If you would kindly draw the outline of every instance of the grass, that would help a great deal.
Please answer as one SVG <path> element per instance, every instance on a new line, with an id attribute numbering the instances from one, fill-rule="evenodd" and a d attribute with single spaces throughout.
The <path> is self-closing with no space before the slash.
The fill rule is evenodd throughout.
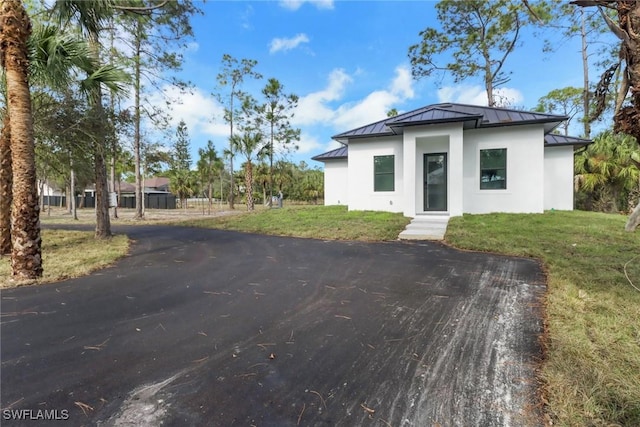
<path id="1" fill-rule="evenodd" d="M 625 216 L 580 212 L 551 212 L 534 215 L 493 214 L 489 215 L 468 215 L 451 219 L 446 239 L 449 243 L 460 248 L 539 258 L 548 271 L 547 320 L 547 355 L 541 375 L 548 404 L 547 410 L 555 425 L 572 426 L 640 426 L 640 292 L 632 286 L 640 288 L 640 234 L 624 232 Z"/>
<path id="2" fill-rule="evenodd" d="M 458 248 L 538 258 L 548 273 L 548 291 L 546 305 L 546 355 L 541 374 L 547 413 L 556 426 L 640 426 L 640 292 L 633 287 L 640 288 L 640 232 L 630 233 L 624 231 L 625 216 L 593 213 L 550 211 L 544 214 L 523 215 L 516 214 L 467 215 L 451 219 L 446 237 L 448 243 Z M 394 240 L 408 222 L 402 215 L 378 212 L 348 212 L 345 207 L 289 206 L 282 209 L 261 210 L 251 213 L 240 213 L 210 217 L 191 216 L 174 224 L 288 236 L 371 241 Z M 93 239 L 93 233 L 43 230 L 44 282 L 81 275 L 112 262 L 127 251 L 126 237 L 119 236 L 106 245 Z M 8 262 L 0 263 L 0 282 L 9 275 Z"/>
<path id="3" fill-rule="evenodd" d="M 397 239 L 399 232 L 408 224 L 409 220 L 400 214 L 368 211 L 349 211 L 343 206 L 291 206 L 280 209 L 257 210 L 253 212 L 237 215 L 181 221 L 175 225 L 183 225 L 249 232 L 263 234 L 312 238 L 332 240 L 340 239 L 345 240 L 376 241 Z"/>
<path id="4" fill-rule="evenodd" d="M 97 269 L 105 267 L 126 254 L 128 250 L 128 240 L 126 236 L 122 235 L 115 236 L 108 240 L 95 240 L 93 232 L 58 230 L 47 229 L 42 231 L 42 249 L 44 273 L 42 278 L 34 283 L 45 283 L 83 276 Z M 22 284 L 11 281 L 10 256 L 0 258 L 0 288 L 10 287 Z"/>

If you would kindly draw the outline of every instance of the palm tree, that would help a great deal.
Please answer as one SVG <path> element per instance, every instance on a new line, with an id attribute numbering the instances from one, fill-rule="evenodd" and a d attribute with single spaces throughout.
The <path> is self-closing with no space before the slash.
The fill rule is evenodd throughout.
<path id="1" fill-rule="evenodd" d="M 7 94 L 7 105 L 11 138 L 10 144 L 13 182 L 12 188 L 13 208 L 11 213 L 12 233 L 12 250 L 11 261 L 13 277 L 20 279 L 34 279 L 42 276 L 41 238 L 40 234 L 39 207 L 37 195 L 34 139 L 29 82 L 28 39 L 31 33 L 31 22 L 21 2 L 16 0 L 4 0 L 0 6 L 0 62 L 5 71 Z"/>
<path id="2" fill-rule="evenodd" d="M 631 191 L 638 188 L 640 176 L 637 159 L 640 160 L 640 151 L 633 138 L 625 135 L 606 132 L 595 138 L 595 143 L 589 146 L 588 149 L 575 158 L 575 178 L 576 190 L 585 193 L 590 204 L 597 210 L 617 212 L 621 210 L 622 204 L 626 205 Z"/>
<path id="3" fill-rule="evenodd" d="M 213 194 L 213 183 L 219 172 L 223 167 L 222 160 L 219 158 L 215 148 L 211 140 L 208 140 L 206 148 L 199 148 L 198 152 L 200 157 L 197 163 L 197 168 L 202 187 L 207 189 L 208 207 L 208 213 L 211 214 Z"/>
<path id="4" fill-rule="evenodd" d="M 12 174 L 11 149 L 10 123 L 8 113 L 4 111 L 3 127 L 0 133 L 0 255 L 11 254 L 11 224 L 10 220 L 12 200 Z"/>
<path id="5" fill-rule="evenodd" d="M 75 18 L 86 35 L 95 61 L 99 63 L 99 33 L 108 19 L 113 13 L 113 1 L 109 0 L 86 1 L 72 0 L 58 0 L 54 6 L 53 12 L 61 22 L 67 22 Z M 94 138 L 94 166 L 96 193 L 96 221 L 95 238 L 106 238 L 111 236 L 111 232 L 108 202 L 108 186 L 105 153 L 105 146 L 100 138 Z M 93 113 L 99 118 L 105 117 L 102 105 L 102 91 L 100 85 L 91 89 L 90 97 Z"/>
<path id="6" fill-rule="evenodd" d="M 244 155 L 246 159 L 245 168 L 246 203 L 248 211 L 253 211 L 255 208 L 253 193 L 253 163 L 254 157 L 263 143 L 264 136 L 260 131 L 247 129 L 241 134 L 234 134 L 231 142 L 235 151 Z"/>
<path id="7" fill-rule="evenodd" d="M 195 181 L 193 174 L 190 170 L 180 169 L 171 170 L 170 177 L 170 186 L 172 193 L 175 193 L 180 200 L 181 205 L 184 210 L 188 208 L 187 204 L 188 198 L 194 193 Z"/>
<path id="8" fill-rule="evenodd" d="M 87 74 L 87 78 L 82 81 L 80 86 L 82 90 L 88 93 L 97 85 L 104 84 L 115 91 L 121 90 L 120 82 L 124 81 L 124 74 L 114 67 L 110 66 L 97 67 L 92 60 L 88 46 L 85 42 L 73 34 L 63 33 L 58 27 L 50 25 L 36 25 L 28 41 L 29 61 L 29 79 L 33 86 L 43 86 L 57 90 L 65 90 L 72 86 L 76 79 L 72 69 L 84 70 Z M 0 172 L 0 192 L 2 196 L 0 200 L 0 255 L 11 253 L 11 224 L 10 219 L 11 213 L 12 193 L 10 135 L 10 127 L 8 123 L 8 115 L 5 114 L 5 125 L 0 132 L 0 162 L 2 166 Z"/>

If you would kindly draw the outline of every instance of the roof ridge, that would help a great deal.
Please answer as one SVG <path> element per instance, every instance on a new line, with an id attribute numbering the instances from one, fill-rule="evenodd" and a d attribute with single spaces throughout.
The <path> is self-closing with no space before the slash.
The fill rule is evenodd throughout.
<path id="1" fill-rule="evenodd" d="M 450 103 L 446 103 L 434 104 L 435 105 L 452 105 L 464 107 L 480 108 L 485 109 L 506 111 L 519 113 L 537 114 L 552 117 L 558 117 L 556 118 L 567 117 L 564 115 L 554 114 L 542 112 L 533 111 L 529 110 L 520 110 L 513 108 L 501 107 L 481 105 L 458 103 L 448 102 Z"/>

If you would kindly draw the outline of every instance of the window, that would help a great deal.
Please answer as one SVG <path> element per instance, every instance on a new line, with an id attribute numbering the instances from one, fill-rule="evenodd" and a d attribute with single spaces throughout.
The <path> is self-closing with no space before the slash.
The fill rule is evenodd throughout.
<path id="1" fill-rule="evenodd" d="M 506 175 L 507 153 L 507 149 L 488 149 L 486 150 L 480 150 L 480 189 L 506 189 Z"/>
<path id="2" fill-rule="evenodd" d="M 374 156 L 374 191 L 378 192 L 385 191 L 394 191 L 394 155 L 388 155 L 386 156 Z"/>

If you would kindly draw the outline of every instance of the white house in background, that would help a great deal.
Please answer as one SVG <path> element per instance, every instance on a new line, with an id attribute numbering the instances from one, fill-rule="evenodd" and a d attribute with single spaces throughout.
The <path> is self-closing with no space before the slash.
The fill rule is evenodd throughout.
<path id="1" fill-rule="evenodd" d="M 312 158 L 325 164 L 325 205 L 347 205 L 350 210 L 371 210 L 401 212 L 408 217 L 431 213 L 452 216 L 497 212 L 524 213 L 540 213 L 548 209 L 573 210 L 573 182 L 574 148 L 590 144 L 588 140 L 550 133 L 568 117 L 563 116 L 482 106 L 445 103 L 424 107 L 333 136 L 344 146 Z"/>

